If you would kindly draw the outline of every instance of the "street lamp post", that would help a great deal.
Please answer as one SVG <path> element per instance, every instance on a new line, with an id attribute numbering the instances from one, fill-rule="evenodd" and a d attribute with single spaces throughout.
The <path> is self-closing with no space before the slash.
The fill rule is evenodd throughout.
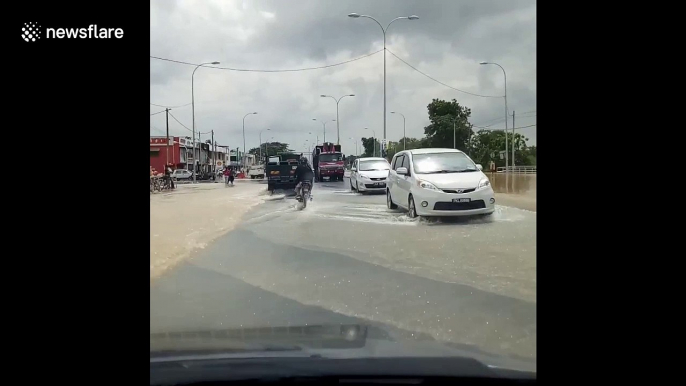
<path id="1" fill-rule="evenodd" d="M 504 90 L 505 96 L 504 94 L 505 110 L 505 151 L 506 173 L 508 170 L 508 151 L 507 153 L 508 148 L 507 127 L 508 116 L 507 99 L 507 82 L 506 73 L 503 67 L 496 63 L 483 61 L 479 64 L 484 65 L 491 64 L 496 65 L 502 69 L 504 76 Z M 513 167 L 514 165 L 514 127 L 513 129 Z"/>
<path id="2" fill-rule="evenodd" d="M 398 112 L 392 111 L 391 114 L 400 114 L 403 118 L 403 138 L 404 146 L 403 150 L 406 150 L 406 139 L 405 126 L 405 122 L 406 120 L 404 114 Z"/>
<path id="3" fill-rule="evenodd" d="M 347 96 L 353 97 L 356 95 L 352 94 L 345 95 L 337 99 L 333 96 L 327 95 L 323 95 L 323 94 L 319 96 L 322 97 L 330 97 L 336 101 L 337 107 L 337 116 L 336 120 L 337 124 L 337 144 L 340 144 L 340 140 L 339 119 L 339 108 L 338 108 L 340 100 Z"/>
<path id="4" fill-rule="evenodd" d="M 262 154 L 262 147 L 261 134 L 264 129 L 260 131 L 259 136 L 260 143 L 259 147 L 260 155 L 260 160 L 261 162 Z M 267 131 L 270 131 L 270 128 L 268 128 Z"/>
<path id="5" fill-rule="evenodd" d="M 394 21 L 402 19 L 412 20 L 416 20 L 420 18 L 416 15 L 412 15 L 407 17 L 398 17 L 394 19 L 387 25 L 385 30 L 382 25 L 376 19 L 371 16 L 365 15 L 361 15 L 356 13 L 352 13 L 347 16 L 354 18 L 364 17 L 365 18 L 369 18 L 375 21 L 379 25 L 383 32 L 384 68 L 384 118 L 383 123 L 384 132 L 383 136 L 384 142 L 386 139 L 386 76 L 386 31 Z"/>
<path id="6" fill-rule="evenodd" d="M 373 147 L 373 157 L 377 156 L 376 155 L 376 137 L 375 131 L 372 128 L 371 132 L 372 131 L 374 136 Z M 366 130 L 370 129 L 366 127 L 365 130 Z"/>
<path id="7" fill-rule="evenodd" d="M 357 140 L 355 138 L 351 137 L 349 139 L 353 140 L 355 145 L 356 155 L 357 158 L 359 155 L 358 147 L 357 142 Z"/>
<path id="8" fill-rule="evenodd" d="M 330 121 L 319 121 L 320 122 L 323 124 L 323 142 L 326 142 L 326 138 L 325 137 L 326 131 L 325 126 L 326 128 L 326 123 L 331 122 L 338 122 L 336 121 L 338 120 L 334 119 Z M 313 121 L 318 121 L 316 118 L 312 118 Z"/>
<path id="9" fill-rule="evenodd" d="M 193 158 L 194 162 L 193 171 L 193 182 L 195 185 L 196 181 L 195 165 L 197 161 L 195 154 L 195 129 L 194 106 L 194 75 L 196 70 L 200 67 L 209 64 L 216 65 L 221 63 L 216 61 L 212 62 L 202 63 L 196 66 L 192 74 L 192 121 L 193 143 Z"/>
<path id="10" fill-rule="evenodd" d="M 246 151 L 245 132 L 245 118 L 249 115 L 254 115 L 258 113 L 256 112 L 246 114 L 243 118 L 243 139 L 244 147 L 243 145 L 244 150 L 242 159 L 243 163 L 243 167 L 245 170 L 245 157 Z"/>

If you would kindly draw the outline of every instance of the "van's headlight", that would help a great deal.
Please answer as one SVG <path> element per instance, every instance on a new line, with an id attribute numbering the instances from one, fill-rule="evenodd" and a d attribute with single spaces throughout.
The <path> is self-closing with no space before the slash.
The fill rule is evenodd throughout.
<path id="1" fill-rule="evenodd" d="M 370 180 L 370 178 L 368 176 L 364 175 L 360 175 L 361 178 L 364 179 Z"/>
<path id="2" fill-rule="evenodd" d="M 479 189 L 490 186 L 491 185 L 489 179 L 487 178 L 485 178 L 481 180 L 480 181 L 477 189 Z"/>
<path id="3" fill-rule="evenodd" d="M 417 183 L 418 186 L 425 189 L 434 190 L 440 190 L 437 188 L 432 184 L 426 181 L 418 180 Z"/>

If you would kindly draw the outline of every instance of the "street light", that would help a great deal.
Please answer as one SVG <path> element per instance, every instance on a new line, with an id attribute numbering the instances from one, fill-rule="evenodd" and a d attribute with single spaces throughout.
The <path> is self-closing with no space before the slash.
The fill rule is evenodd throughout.
<path id="1" fill-rule="evenodd" d="M 243 118 L 243 134 L 244 150 L 242 159 L 243 163 L 243 167 L 245 168 L 245 156 L 246 152 L 245 135 L 245 118 L 249 115 L 254 115 L 258 113 L 256 112 L 246 114 Z"/>
<path id="2" fill-rule="evenodd" d="M 325 131 L 326 123 L 331 122 L 338 122 L 336 121 L 338 120 L 334 119 L 330 121 L 319 121 L 320 122 L 323 124 L 324 136 L 323 140 L 324 144 L 326 142 L 325 137 L 326 129 Z M 312 118 L 313 121 L 318 121 L 316 118 Z"/>
<path id="3" fill-rule="evenodd" d="M 322 97 L 330 97 L 336 101 L 337 105 L 337 120 L 336 118 L 337 126 L 337 144 L 340 144 L 340 140 L 339 119 L 339 110 L 338 108 L 340 100 L 347 96 L 353 97 L 355 96 L 354 94 L 350 94 L 342 96 L 338 99 L 332 96 L 328 95 L 323 95 L 323 94 L 319 96 Z"/>
<path id="4" fill-rule="evenodd" d="M 192 74 L 192 121 L 193 143 L 193 156 L 194 160 L 193 173 L 193 183 L 196 184 L 196 177 L 195 164 L 197 160 L 195 156 L 195 130 L 194 107 L 194 75 L 196 70 L 200 67 L 209 64 L 216 65 L 221 63 L 219 62 L 216 61 L 212 62 L 202 63 L 196 66 Z"/>
<path id="5" fill-rule="evenodd" d="M 373 140 L 373 156 L 374 158 L 376 154 L 375 152 L 376 148 L 376 144 L 375 139 L 376 141 L 376 135 L 374 130 L 372 128 L 371 132 L 372 131 L 374 136 Z M 370 128 L 366 127 L 363 129 L 367 130 Z"/>
<path id="6" fill-rule="evenodd" d="M 496 65 L 502 69 L 504 76 L 504 88 L 505 96 L 504 94 L 505 108 L 505 151 L 506 173 L 508 170 L 508 155 L 507 150 L 508 150 L 507 127 L 508 116 L 507 99 L 507 82 L 506 73 L 503 67 L 496 63 L 483 61 L 479 64 L 484 65 L 491 64 Z M 512 140 L 513 138 L 512 161 L 512 165 L 514 168 L 514 127 L 513 129 L 513 135 Z"/>
<path id="7" fill-rule="evenodd" d="M 261 162 L 262 154 L 262 150 L 261 152 L 262 147 L 261 134 L 263 130 L 264 132 L 264 129 L 260 131 L 259 136 L 260 143 L 259 147 L 260 155 L 260 160 Z M 269 129 L 265 129 L 268 131 L 270 131 L 270 128 L 267 128 Z"/>
<path id="8" fill-rule="evenodd" d="M 379 25 L 382 30 L 383 34 L 384 66 L 384 115 L 383 136 L 384 142 L 386 139 L 386 76 L 386 31 L 394 21 L 402 19 L 413 20 L 419 19 L 419 16 L 413 15 L 406 17 L 398 17 L 394 19 L 387 25 L 385 30 L 382 25 L 376 19 L 371 16 L 366 15 L 362 15 L 355 13 L 350 13 L 348 16 L 352 18 L 357 18 L 361 17 L 365 18 L 369 18 L 375 21 Z"/>
<path id="9" fill-rule="evenodd" d="M 351 137 L 349 139 L 353 140 L 355 145 L 356 155 L 357 158 L 359 155 L 358 147 L 357 142 L 357 140 L 355 138 Z"/>
<path id="10" fill-rule="evenodd" d="M 406 148 L 406 142 L 405 125 L 405 120 L 406 120 L 404 115 L 403 114 L 398 112 L 392 111 L 391 114 L 400 114 L 403 118 L 403 138 L 404 146 L 403 150 L 407 149 Z"/>

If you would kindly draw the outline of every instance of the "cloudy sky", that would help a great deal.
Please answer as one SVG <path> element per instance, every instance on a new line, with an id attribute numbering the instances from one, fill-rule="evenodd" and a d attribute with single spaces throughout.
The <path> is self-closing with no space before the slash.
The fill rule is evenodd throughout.
<path id="1" fill-rule="evenodd" d="M 507 70 L 508 108 L 516 112 L 516 127 L 536 125 L 536 3 L 529 0 L 151 0 L 150 56 L 197 64 L 218 61 L 221 68 L 265 70 L 301 69 L 337 64 L 379 51 L 383 48 L 383 32 L 372 19 L 346 17 L 351 12 L 373 16 L 385 27 L 394 17 L 417 15 L 419 20 L 396 20 L 387 31 L 387 139 L 396 140 L 402 137 L 403 119 L 395 111 L 405 114 L 407 136 L 421 138 L 428 121 L 427 106 L 433 98 L 454 99 L 472 110 L 471 124 L 497 129 L 504 128 L 503 73 L 496 65 L 479 65 L 480 61 L 496 62 Z M 322 124 L 311 119 L 331 120 L 336 118 L 336 102 L 330 98 L 320 98 L 321 94 L 334 95 L 356 94 L 342 100 L 339 105 L 340 140 L 345 154 L 355 154 L 352 138 L 370 137 L 373 129 L 379 139 L 383 137 L 383 51 L 361 59 L 325 69 L 289 72 L 250 72 L 204 67 L 197 70 L 194 77 L 196 129 L 203 133 L 214 130 L 217 143 L 234 147 L 243 146 L 242 126 L 244 114 L 258 112 L 245 118 L 246 147 L 250 149 L 259 145 L 258 133 L 262 130 L 262 141 L 274 140 L 289 143 L 294 150 L 305 151 L 305 144 L 324 139 Z M 182 124 L 170 117 L 170 135 L 190 136 L 192 124 L 191 97 L 191 76 L 195 66 L 150 58 L 150 104 L 176 106 L 171 112 Z M 164 135 L 165 113 L 150 116 L 150 135 Z M 336 121 L 326 124 L 326 140 L 336 142 Z M 532 145 L 536 143 L 536 129 L 536 126 L 520 129 Z M 396 58 L 393 54 L 425 74 L 454 88 L 437 83 Z M 164 109 L 150 105 L 151 114 Z M 209 139 L 209 134 L 203 134 L 201 140 Z M 484 96 L 469 95 L 454 89 Z"/>

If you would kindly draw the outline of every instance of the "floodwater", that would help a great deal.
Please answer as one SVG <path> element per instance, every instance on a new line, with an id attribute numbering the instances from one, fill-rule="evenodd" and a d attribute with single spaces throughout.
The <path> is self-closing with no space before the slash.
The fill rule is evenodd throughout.
<path id="1" fill-rule="evenodd" d="M 499 173 L 486 173 L 490 180 L 493 188 L 496 193 L 501 193 L 522 195 L 535 197 L 536 193 L 536 174 L 521 174 Z"/>
<path id="2" fill-rule="evenodd" d="M 498 204 L 499 196 L 535 197 L 535 175 L 491 175 L 491 180 L 496 192 L 496 212 L 487 218 L 409 219 L 403 212 L 386 209 L 385 194 L 365 195 L 350 192 L 349 181 L 315 183 L 312 200 L 304 210 L 298 210 L 295 200 L 285 194 L 276 194 L 248 212 L 241 224 L 151 284 L 151 331 L 183 331 L 188 329 L 298 325 L 336 322 L 347 318 L 405 331 L 414 338 L 421 336 L 448 344 L 469 345 L 496 355 L 532 359 L 536 358 L 536 212 Z"/>

